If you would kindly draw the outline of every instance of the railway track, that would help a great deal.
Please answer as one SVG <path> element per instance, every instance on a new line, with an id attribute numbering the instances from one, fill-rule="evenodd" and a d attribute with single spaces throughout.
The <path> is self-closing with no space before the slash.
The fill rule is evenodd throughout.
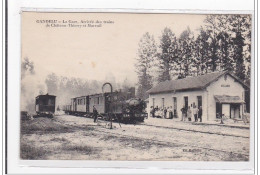
<path id="1" fill-rule="evenodd" d="M 220 152 L 226 154 L 231 154 L 239 156 L 241 156 L 241 155 L 247 158 L 248 159 L 249 158 L 249 154 L 241 153 L 228 150 L 219 149 L 209 148 L 207 147 L 194 144 L 189 144 L 179 141 L 177 142 L 179 143 L 175 143 L 168 141 L 157 139 L 147 138 L 136 136 L 131 135 L 127 134 L 117 133 L 113 132 L 113 130 L 108 130 L 110 129 L 105 128 L 106 124 L 110 122 L 101 121 L 99 125 L 84 125 L 80 127 L 75 125 L 74 126 L 78 129 L 82 130 L 86 127 L 91 126 L 89 127 L 94 127 L 99 126 L 94 131 L 99 133 L 102 134 L 107 134 L 110 136 L 119 137 L 123 137 L 131 139 L 140 139 L 144 141 L 148 141 L 153 143 L 162 145 L 170 147 L 192 147 L 198 149 L 206 150 L 211 151 L 218 153 Z M 234 137 L 234 135 L 226 134 L 221 134 L 208 132 L 200 131 L 185 129 L 169 127 L 158 126 L 154 125 L 141 124 L 141 125 L 159 128 L 172 129 L 178 130 L 181 131 L 195 132 L 199 132 L 205 134 L 213 134 L 225 136 L 230 136 Z M 66 125 L 71 126 L 70 124 L 67 124 L 57 120 L 55 120 L 61 123 Z M 247 138 L 249 137 L 237 136 L 235 137 Z"/>
<path id="2" fill-rule="evenodd" d="M 145 141 L 149 141 L 156 144 L 159 144 L 171 147 L 177 147 L 175 146 L 182 147 L 193 147 L 197 149 L 200 149 L 212 151 L 219 153 L 220 152 L 227 154 L 241 155 L 247 157 L 249 157 L 249 154 L 241 153 L 230 151 L 225 150 L 221 149 L 215 149 L 202 146 L 200 146 L 193 144 L 187 144 L 183 142 L 179 141 L 177 142 L 179 143 L 168 142 L 170 141 L 165 141 L 157 139 L 145 138 L 144 137 L 132 136 L 127 134 L 123 134 L 111 132 L 108 129 L 102 128 L 102 131 L 94 130 L 100 133 L 107 133 L 111 136 L 112 135 L 116 137 L 120 136 L 121 137 L 126 137 L 130 139 L 140 139 Z"/>
<path id="3" fill-rule="evenodd" d="M 159 128 L 170 129 L 182 131 L 193 132 L 199 133 L 210 134 L 225 136 L 237 137 L 244 138 L 250 138 L 247 136 L 236 135 L 232 134 L 220 133 L 205 131 L 196 130 L 192 129 L 187 129 L 183 128 L 173 127 L 161 126 L 148 124 L 142 123 L 144 124 L 139 124 L 141 125 L 154 127 Z"/>
<path id="4" fill-rule="evenodd" d="M 137 125 L 149 126 L 151 127 L 167 129 L 171 129 L 180 131 L 193 132 L 207 134 L 218 135 L 222 136 L 226 136 L 242 138 L 251 138 L 248 136 L 244 136 L 232 134 L 223 133 L 219 133 L 207 131 L 196 130 L 192 129 L 188 129 L 175 127 L 163 126 L 148 124 L 147 125 L 144 121 L 144 123 L 138 123 Z M 110 121 L 107 121 L 102 118 L 98 118 L 99 121 L 104 121 L 102 122 L 107 123 Z M 92 117 L 80 116 L 74 116 L 77 117 L 91 118 Z M 113 121 L 113 123 L 117 123 L 121 124 L 119 122 Z M 220 127 L 222 126 L 217 126 Z"/>
<path id="5" fill-rule="evenodd" d="M 148 126 L 158 128 L 171 129 L 180 131 L 193 132 L 207 134 L 219 135 L 224 136 L 236 137 L 243 138 L 249 138 L 249 136 L 244 136 L 232 134 L 223 133 L 219 133 L 207 131 L 196 130 L 192 129 L 188 129 L 175 127 L 161 126 L 157 125 L 147 124 L 145 122 L 143 123 L 138 123 L 138 125 Z M 113 121 L 114 122 L 118 123 L 119 122 Z M 217 126 L 220 127 L 222 126 Z M 102 120 L 103 122 L 103 119 Z"/>

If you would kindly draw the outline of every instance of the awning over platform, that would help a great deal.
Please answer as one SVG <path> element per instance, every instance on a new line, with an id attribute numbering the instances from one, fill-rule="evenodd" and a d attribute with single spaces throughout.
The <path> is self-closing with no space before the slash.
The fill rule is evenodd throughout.
<path id="1" fill-rule="evenodd" d="M 221 95 L 215 95 L 216 102 L 221 103 L 228 103 L 226 104 L 234 103 L 239 104 L 244 103 L 246 102 L 241 99 L 240 98 L 239 96 L 235 96 Z"/>

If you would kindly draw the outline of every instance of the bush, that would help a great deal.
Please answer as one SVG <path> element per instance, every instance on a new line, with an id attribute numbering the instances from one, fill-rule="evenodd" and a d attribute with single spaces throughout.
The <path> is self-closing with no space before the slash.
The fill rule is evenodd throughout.
<path id="1" fill-rule="evenodd" d="M 21 121 L 21 133 L 24 134 L 32 134 L 36 132 L 47 133 L 54 132 L 58 132 L 62 133 L 71 131 L 71 129 L 65 125 L 62 125 L 62 124 L 55 121 L 55 119 L 46 118 L 40 117 L 41 118 L 36 118 L 33 120 L 25 121 Z"/>
<path id="2" fill-rule="evenodd" d="M 37 148 L 34 146 L 24 142 L 21 142 L 20 149 L 20 155 L 21 159 L 32 160 L 41 160 L 45 159 L 45 157 L 48 152 L 48 151 L 42 148 Z"/>
<path id="3" fill-rule="evenodd" d="M 93 154 L 96 150 L 94 148 L 84 145 L 65 145 L 63 148 L 63 150 L 68 151 L 74 151 L 81 152 L 87 154 Z"/>

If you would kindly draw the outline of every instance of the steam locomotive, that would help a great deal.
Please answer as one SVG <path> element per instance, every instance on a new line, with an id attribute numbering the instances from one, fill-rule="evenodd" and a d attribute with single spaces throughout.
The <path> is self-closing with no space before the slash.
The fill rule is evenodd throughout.
<path id="1" fill-rule="evenodd" d="M 110 93 L 102 93 L 85 96 L 77 97 L 71 99 L 71 105 L 66 105 L 62 108 L 66 114 L 90 117 L 93 113 L 93 106 L 98 110 L 99 117 L 105 120 L 110 120 L 111 118 L 115 121 L 119 121 L 123 123 L 130 123 L 138 121 L 140 122 L 144 121 L 144 119 L 148 117 L 148 114 L 145 112 L 146 104 L 143 100 L 134 97 L 134 88 L 127 92 L 117 91 Z"/>

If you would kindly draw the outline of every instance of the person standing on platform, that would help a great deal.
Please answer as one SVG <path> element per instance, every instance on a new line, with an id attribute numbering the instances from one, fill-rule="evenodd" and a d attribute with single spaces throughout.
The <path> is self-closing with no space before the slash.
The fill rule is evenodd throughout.
<path id="1" fill-rule="evenodd" d="M 169 118 L 172 119 L 173 119 L 173 113 L 172 106 L 170 106 L 169 113 Z"/>
<path id="2" fill-rule="evenodd" d="M 182 109 L 181 108 L 182 116 L 182 120 L 180 121 L 185 121 L 186 119 L 186 109 L 184 105 Z"/>
<path id="3" fill-rule="evenodd" d="M 188 121 L 191 121 L 192 116 L 192 112 L 190 108 L 190 107 L 189 105 L 187 112 Z"/>
<path id="4" fill-rule="evenodd" d="M 195 104 L 193 107 L 193 109 L 194 121 L 197 122 L 198 120 L 198 110 Z"/>
<path id="5" fill-rule="evenodd" d="M 98 113 L 97 108 L 96 110 L 95 106 L 93 106 L 93 111 L 94 123 L 95 123 L 97 119 Z"/>
<path id="6" fill-rule="evenodd" d="M 200 120 L 201 123 L 202 121 L 202 106 L 200 106 L 198 112 L 198 116 Z"/>
<path id="7" fill-rule="evenodd" d="M 150 110 L 151 117 L 155 118 L 154 117 L 155 109 L 152 105 L 151 107 L 151 112 Z"/>
<path id="8" fill-rule="evenodd" d="M 167 113 L 167 109 L 168 108 L 164 107 L 163 114 L 164 118 L 166 118 Z"/>

